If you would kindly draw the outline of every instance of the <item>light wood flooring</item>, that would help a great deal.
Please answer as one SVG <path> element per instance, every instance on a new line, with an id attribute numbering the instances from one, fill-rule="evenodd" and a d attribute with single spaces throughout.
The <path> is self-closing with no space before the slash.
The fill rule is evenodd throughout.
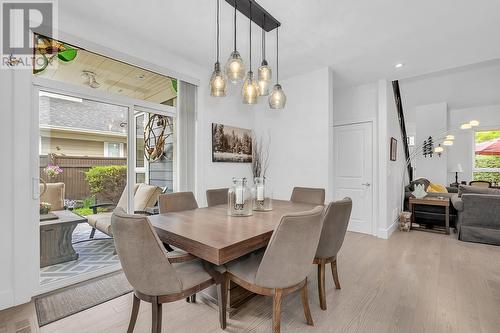
<path id="1" fill-rule="evenodd" d="M 342 290 L 335 290 L 331 275 L 327 275 L 327 311 L 320 311 L 317 293 L 316 272 L 311 265 L 309 293 L 315 327 L 306 326 L 299 293 L 287 297 L 282 308 L 282 332 L 289 332 L 478 332 L 500 332 L 500 247 L 478 244 L 459 242 L 454 233 L 450 236 L 414 231 L 410 233 L 395 232 L 389 241 L 349 232 L 338 259 L 339 272 Z M 126 332 L 133 296 L 129 294 L 40 328 L 36 324 L 36 317 L 32 303 L 0 312 L 0 333 L 9 332 L 73 333 L 86 332 Z M 163 332 L 220 332 L 217 312 L 203 303 L 189 304 L 184 301 L 163 305 Z M 228 320 L 227 332 L 271 332 L 271 298 L 255 297 Z M 142 303 L 135 332 L 150 332 L 150 308 L 146 303 Z"/>

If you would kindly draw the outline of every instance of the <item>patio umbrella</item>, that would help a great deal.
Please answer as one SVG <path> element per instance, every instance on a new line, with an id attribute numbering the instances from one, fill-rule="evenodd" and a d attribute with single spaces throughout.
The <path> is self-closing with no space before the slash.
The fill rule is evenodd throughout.
<path id="1" fill-rule="evenodd" d="M 496 139 L 496 140 L 485 142 L 478 144 L 476 144 L 475 150 L 475 154 L 478 155 L 500 155 L 500 139 Z"/>

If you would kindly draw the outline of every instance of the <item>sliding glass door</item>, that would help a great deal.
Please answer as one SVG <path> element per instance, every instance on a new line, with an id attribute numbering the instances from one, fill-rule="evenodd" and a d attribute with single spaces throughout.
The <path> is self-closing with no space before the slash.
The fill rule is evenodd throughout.
<path id="1" fill-rule="evenodd" d="M 121 207 L 130 213 L 153 214 L 160 194 L 175 191 L 175 127 L 175 107 L 138 101 L 121 97 L 103 98 L 98 93 L 94 96 L 85 91 L 71 87 L 62 90 L 52 87 L 50 82 L 42 81 L 49 86 L 37 86 L 36 91 L 38 127 L 38 170 L 40 218 L 40 289 L 45 291 L 120 269 L 119 261 L 115 252 L 111 224 L 111 215 L 114 208 Z"/>

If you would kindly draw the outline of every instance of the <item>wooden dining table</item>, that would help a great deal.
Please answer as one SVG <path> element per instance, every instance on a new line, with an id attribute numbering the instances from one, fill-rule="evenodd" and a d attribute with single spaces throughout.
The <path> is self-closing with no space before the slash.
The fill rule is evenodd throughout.
<path id="1" fill-rule="evenodd" d="M 155 229 L 160 239 L 164 242 L 179 248 L 215 265 L 221 265 L 250 253 L 267 245 L 276 226 L 284 214 L 310 210 L 314 208 L 313 204 L 295 202 L 279 200 L 273 200 L 273 210 L 264 212 L 254 211 L 252 216 L 243 217 L 229 216 L 227 212 L 227 206 L 223 205 L 171 213 L 161 214 L 148 217 Z"/>
<path id="2" fill-rule="evenodd" d="M 229 216 L 227 212 L 227 205 L 223 205 L 171 213 L 161 214 L 148 217 L 155 229 L 161 241 L 179 248 L 195 256 L 215 265 L 222 265 L 230 261 L 241 257 L 261 248 L 266 247 L 275 228 L 284 214 L 312 210 L 317 205 L 279 200 L 273 200 L 273 210 L 264 212 L 254 211 L 252 216 L 243 217 Z M 234 284 L 231 284 L 228 293 L 229 313 L 255 295 Z M 209 290 L 204 293 L 212 303 L 216 302 L 216 294 L 214 290 Z"/>

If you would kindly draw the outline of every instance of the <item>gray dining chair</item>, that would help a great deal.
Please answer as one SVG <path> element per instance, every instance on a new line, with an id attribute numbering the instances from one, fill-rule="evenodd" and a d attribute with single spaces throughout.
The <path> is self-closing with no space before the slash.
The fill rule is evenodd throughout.
<path id="1" fill-rule="evenodd" d="M 174 193 L 161 194 L 159 197 L 159 210 L 160 214 L 190 210 L 198 208 L 198 205 L 193 192 L 176 192 Z"/>
<path id="2" fill-rule="evenodd" d="M 166 251 L 147 217 L 143 216 L 126 214 L 123 209 L 117 208 L 112 215 L 111 220 L 115 245 L 125 276 L 133 288 L 134 294 L 132 311 L 127 333 L 133 332 L 137 318 L 141 300 L 152 304 L 152 333 L 160 333 L 162 324 L 162 304 L 179 300 L 190 296 L 212 285 L 217 284 L 219 307 L 219 316 L 221 328 L 226 329 L 226 311 L 227 293 L 223 276 L 198 259 L 175 264 L 171 262 Z"/>
<path id="3" fill-rule="evenodd" d="M 227 204 L 228 202 L 228 188 L 220 188 L 218 189 L 210 189 L 206 191 L 207 204 L 209 208 L 210 207 L 218 205 Z"/>
<path id="4" fill-rule="evenodd" d="M 226 289 L 231 281 L 256 294 L 267 296 L 273 296 L 273 332 L 280 332 L 282 297 L 301 289 L 301 298 L 305 316 L 308 325 L 313 325 L 313 320 L 309 308 L 307 286 L 307 276 L 310 270 L 310 266 L 316 251 L 322 228 L 324 206 L 319 206 L 309 211 L 284 215 L 274 231 L 266 249 L 252 254 L 243 258 L 232 261 L 226 264 Z"/>
<path id="5" fill-rule="evenodd" d="M 326 311 L 325 274 L 325 268 L 326 264 L 330 263 L 334 282 L 337 289 L 341 289 L 337 269 L 337 255 L 343 243 L 349 222 L 352 209 L 352 200 L 347 197 L 342 200 L 331 202 L 326 209 L 324 217 L 323 227 L 315 258 L 313 263 L 318 265 L 318 289 L 321 309 Z"/>
<path id="6" fill-rule="evenodd" d="M 325 200 L 325 190 L 321 188 L 294 187 L 292 193 L 290 201 L 295 202 L 308 203 L 318 205 L 323 205 Z"/>
<path id="7" fill-rule="evenodd" d="M 197 209 L 198 205 L 193 192 L 177 192 L 173 193 L 160 194 L 159 198 L 159 213 L 162 214 L 168 213 L 179 212 L 189 210 Z M 165 247 L 171 255 L 186 259 L 191 255 L 181 249 L 174 247 L 167 243 L 163 243 Z M 188 302 L 196 303 L 196 294 L 194 294 L 185 300 Z"/>

